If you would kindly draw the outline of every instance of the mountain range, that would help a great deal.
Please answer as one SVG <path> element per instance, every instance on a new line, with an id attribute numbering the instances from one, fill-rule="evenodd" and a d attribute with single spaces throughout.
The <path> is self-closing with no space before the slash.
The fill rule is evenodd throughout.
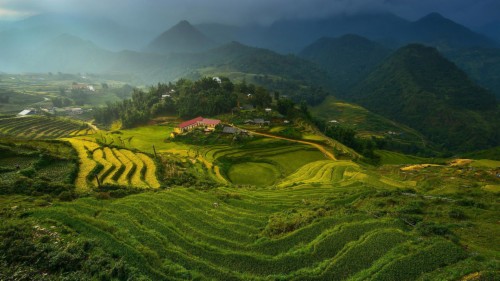
<path id="1" fill-rule="evenodd" d="M 416 21 L 411 22 L 391 14 L 340 16 L 318 20 L 282 20 L 267 26 L 252 25 L 241 27 L 218 24 L 191 25 L 188 21 L 182 21 L 155 37 L 135 30 L 130 30 L 113 22 L 84 18 L 71 19 L 59 16 L 41 15 L 4 26 L 0 31 L 0 70 L 7 72 L 53 72 L 133 74 L 134 83 L 143 84 L 172 81 L 185 77 L 194 78 L 223 75 L 238 80 L 245 80 L 262 85 L 274 91 L 279 91 L 297 101 L 305 100 L 316 105 L 329 93 L 348 100 L 358 102 L 374 112 L 419 130 L 431 140 L 455 151 L 498 145 L 499 136 L 495 134 L 498 111 L 493 93 L 500 99 L 500 50 L 495 40 L 475 32 L 436 13 L 432 13 Z"/>
<path id="2" fill-rule="evenodd" d="M 323 37 L 305 48 L 299 54 L 299 56 L 316 63 L 326 70 L 329 74 L 336 88 L 339 95 L 343 95 L 346 93 L 363 78 L 365 77 L 393 51 L 380 44 L 357 35 L 348 34 L 338 38 Z"/>

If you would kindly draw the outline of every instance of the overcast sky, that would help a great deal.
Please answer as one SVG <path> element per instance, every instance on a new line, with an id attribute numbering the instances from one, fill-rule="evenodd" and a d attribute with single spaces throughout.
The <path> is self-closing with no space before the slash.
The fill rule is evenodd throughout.
<path id="1" fill-rule="evenodd" d="M 414 20 L 428 13 L 436 11 L 451 19 L 470 26 L 477 26 L 490 22 L 500 20 L 500 0 L 0 0 L 0 20 L 12 20 L 21 19 L 31 15 L 43 13 L 64 13 L 103 16 L 108 17 L 119 22 L 137 25 L 144 27 L 156 25 L 171 25 L 185 18 L 193 23 L 216 22 L 234 24 L 242 24 L 253 23 L 268 24 L 276 20 L 284 18 L 319 18 L 337 14 L 349 14 L 361 12 L 378 12 L 382 11 L 391 12 L 408 19 Z"/>

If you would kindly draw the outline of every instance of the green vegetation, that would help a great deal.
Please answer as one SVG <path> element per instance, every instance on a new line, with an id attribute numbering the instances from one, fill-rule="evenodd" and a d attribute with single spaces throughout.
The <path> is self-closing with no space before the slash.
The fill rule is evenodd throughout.
<path id="1" fill-rule="evenodd" d="M 4 74 L 0 73 L 0 113 L 15 114 L 25 109 L 30 108 L 50 110 L 54 106 L 60 108 L 54 112 L 58 115 L 66 115 L 67 112 L 61 108 L 74 106 L 88 108 L 91 106 L 98 106 L 103 105 L 109 102 L 115 102 L 130 97 L 133 89 L 130 85 L 105 76 L 92 75 L 82 76 L 78 75 L 61 73 L 31 74 Z M 91 91 L 86 88 L 79 89 L 77 85 L 86 86 L 92 86 L 94 91 Z M 73 117 L 88 118 L 85 114 Z"/>
<path id="2" fill-rule="evenodd" d="M 437 164 L 443 164 L 445 160 L 441 159 L 435 159 L 420 157 L 409 155 L 407 155 L 391 151 L 382 150 L 378 150 L 374 153 L 380 157 L 380 163 L 383 164 L 395 165 L 400 164 L 422 164 L 426 163 Z"/>
<path id="3" fill-rule="evenodd" d="M 58 196 L 65 192 L 74 193 L 74 186 L 72 185 L 78 171 L 77 156 L 69 144 L 59 141 L 17 141 L 13 142 L 5 141 L 0 142 L 0 153 L 2 156 L 0 160 L 0 194 L 15 194 L 38 195 L 49 194 L 53 196 Z"/>
<path id="4" fill-rule="evenodd" d="M 235 87 L 227 78 L 222 78 L 220 83 L 211 78 L 204 78 L 194 82 L 183 79 L 174 84 L 159 84 L 155 87 L 150 88 L 148 93 L 138 90 L 134 92 L 131 99 L 119 103 L 109 104 L 104 108 L 96 108 L 94 111 L 94 117 L 99 124 L 109 125 L 116 120 L 120 120 L 124 128 L 130 128 L 140 124 L 144 124 L 152 118 L 159 115 L 176 113 L 180 116 L 190 118 L 203 115 L 209 116 L 229 112 L 232 108 L 236 106 L 237 94 Z"/>
<path id="5" fill-rule="evenodd" d="M 339 125 L 345 127 L 352 128 L 355 132 L 357 137 L 370 139 L 374 136 L 385 149 L 411 154 L 426 154 L 433 153 L 433 149 L 423 135 L 415 130 L 374 113 L 358 105 L 339 100 L 332 97 L 327 97 L 324 102 L 317 106 L 311 108 L 312 115 L 317 118 L 326 121 L 332 126 Z"/>
<path id="6" fill-rule="evenodd" d="M 78 153 L 79 160 L 79 171 L 75 183 L 76 188 L 80 192 L 89 191 L 93 188 L 97 188 L 105 184 L 124 186 L 129 186 L 134 182 L 134 188 L 159 188 L 160 184 L 156 177 L 156 165 L 150 157 L 142 153 L 134 153 L 128 150 L 106 147 L 102 147 L 95 142 L 73 138 L 74 139 L 67 139 Z"/>
<path id="7" fill-rule="evenodd" d="M 425 158 L 427 146 L 419 133 L 353 105 L 331 99 L 316 109 L 327 117 L 314 123 L 306 103 L 293 101 L 246 82 L 233 84 L 227 79 L 204 78 L 195 82 L 181 80 L 174 84 L 160 84 L 146 91 L 135 90 L 131 99 L 96 110 L 96 117 L 112 129 L 95 131 L 82 122 L 55 117 L 0 118 L 0 198 L 0 279 L 93 280 L 426 280 L 493 279 L 500 271 L 500 235 L 498 226 L 500 185 L 498 175 L 499 161 L 488 159 L 488 151 L 473 153 L 476 159 Z M 201 129 L 180 135 L 173 133 L 180 122 L 173 114 L 187 117 L 208 114 L 248 131 L 237 135 L 222 133 L 220 127 L 210 134 Z M 254 105 L 256 110 L 237 109 L 229 113 L 239 101 Z M 257 118 L 272 120 L 266 125 L 245 124 L 245 120 Z M 410 151 L 415 146 L 420 156 L 412 156 L 388 150 Z M 340 124 L 330 124 L 328 118 L 339 119 Z M 400 135 L 385 135 L 386 131 L 397 131 Z M 330 113 L 325 104 L 335 105 Z"/>
<path id="8" fill-rule="evenodd" d="M 374 112 L 409 126 L 419 131 L 431 141 L 439 146 L 440 150 L 467 151 L 498 146 L 500 128 L 498 128 L 499 112 L 495 98 L 490 92 L 478 86 L 468 78 L 466 74 L 442 56 L 436 49 L 414 44 L 401 48 L 374 71 L 349 95 L 350 99 L 358 102 Z"/>
<path id="9" fill-rule="evenodd" d="M 192 72 L 187 75 L 193 79 L 198 79 L 205 76 L 224 76 L 240 82 L 247 81 L 263 87 L 272 92 L 277 91 L 282 93 L 297 102 L 304 100 L 311 104 L 318 104 L 327 96 L 332 88 L 332 84 L 326 72 L 319 68 L 315 64 L 299 58 L 293 55 L 280 55 L 274 52 L 264 49 L 248 47 L 237 42 L 231 42 L 219 48 L 214 49 L 196 57 L 197 61 L 192 66 Z"/>
<path id="10" fill-rule="evenodd" d="M 238 184 L 272 185 L 276 180 L 293 172 L 300 167 L 312 161 L 320 160 L 326 158 L 323 154 L 317 150 L 304 145 L 275 140 L 261 139 L 257 139 L 242 145 L 234 146 L 224 145 L 210 146 L 199 151 L 198 154 L 209 162 L 221 167 L 222 173 L 228 177 L 233 183 Z"/>
<path id="11" fill-rule="evenodd" d="M 93 241 L 92 246 L 82 252 L 84 257 L 95 258 L 101 253 L 109 253 L 102 274 L 112 274 L 107 268 L 121 260 L 128 273 L 156 279 L 229 279 L 246 280 L 250 278 L 263 280 L 280 278 L 290 280 L 341 280 L 348 278 L 363 280 L 369 275 L 381 280 L 402 278 L 415 279 L 425 274 L 430 277 L 442 272 L 441 268 L 446 268 L 450 276 L 461 276 L 477 272 L 484 274 L 499 267 L 493 259 L 488 261 L 489 253 L 482 250 L 475 256 L 461 245 L 475 247 L 467 234 L 455 231 L 464 227 L 469 230 L 476 227 L 447 216 L 441 216 L 433 210 L 435 202 L 416 199 L 398 191 L 375 190 L 367 185 L 354 184 L 344 187 L 334 184 L 318 187 L 308 185 L 282 190 L 267 189 L 219 188 L 208 191 L 178 188 L 172 190 L 132 195 L 121 199 L 105 200 L 82 198 L 69 203 L 54 202 L 52 207 L 35 208 L 25 220 L 60 236 L 64 243 L 73 243 L 78 232 L 79 241 Z M 403 215 L 412 213 L 425 221 L 438 224 L 453 236 L 444 236 L 439 232 L 420 232 L 421 227 L 414 228 L 405 224 Z M 65 261 L 68 265 L 55 272 L 47 269 L 48 274 L 70 273 L 79 276 L 92 276 L 97 273 L 87 271 L 86 263 L 76 256 Z M 9 256 L 1 258 L 10 264 L 22 263 L 17 252 L 9 252 Z M 459 207 L 467 214 L 475 211 L 485 215 L 490 210 L 473 207 Z M 456 203 L 442 200 L 438 206 L 444 210 L 456 209 Z M 29 203 L 8 201 L 3 197 L 2 205 L 10 209 L 13 203 L 24 207 Z M 54 246 L 54 240 L 47 239 L 42 243 L 35 240 L 36 245 Z M 30 228 L 22 231 L 29 237 L 40 230 Z M 34 262 L 33 267 L 46 268 L 42 261 Z M 487 197 L 479 196 L 475 201 L 488 202 Z M 64 248 L 56 248 L 52 251 L 63 254 Z M 20 237 L 23 244 L 32 240 Z M 487 220 L 477 221 L 486 226 Z M 17 209 L 9 213 L 23 212 Z"/>
<path id="12" fill-rule="evenodd" d="M 228 172 L 227 172 L 229 180 L 234 184 L 241 185 L 247 185 L 266 186 L 271 185 L 280 177 L 280 173 L 278 169 L 274 166 L 270 164 L 266 163 L 250 162 L 243 162 L 245 163 L 231 165 Z"/>
<path id="13" fill-rule="evenodd" d="M 345 160 L 327 160 L 322 152 L 307 144 L 256 136 L 243 143 L 202 145 L 165 141 L 174 128 L 166 118 L 163 124 L 109 132 L 102 131 L 90 136 L 67 138 L 78 153 L 63 141 L 23 141 L 18 144 L 4 142 L 1 161 L 28 163 L 18 171 L 9 170 L 9 164 L 1 165 L 0 175 L 13 175 L 32 183 L 31 187 L 20 186 L 13 177 L 13 188 L 4 189 L 5 196 L 0 196 L 0 216 L 4 222 L 0 228 L 4 255 L 0 256 L 0 272 L 15 275 L 35 276 L 36 272 L 43 271 L 48 278 L 101 279 L 207 280 L 211 279 L 256 280 L 364 280 L 369 277 L 382 280 L 426 278 L 432 280 L 457 279 L 470 274 L 488 277 L 498 271 L 498 229 L 494 218 L 498 212 L 497 193 L 491 191 L 500 184 L 494 173 L 498 163 L 491 160 L 435 160 L 385 151 L 375 151 L 381 158 L 381 165 L 376 167 Z M 52 180 L 68 174 L 68 184 L 62 185 L 42 180 L 45 172 Z M 157 153 L 156 162 L 149 155 L 154 144 Z M 53 157 L 60 155 L 73 155 L 67 160 Z M 101 181 L 101 188 L 96 187 L 95 174 Z M 146 189 L 154 184 L 162 189 Z M 436 162 L 437 166 L 417 165 Z M 310 138 L 319 136 L 309 132 Z"/>

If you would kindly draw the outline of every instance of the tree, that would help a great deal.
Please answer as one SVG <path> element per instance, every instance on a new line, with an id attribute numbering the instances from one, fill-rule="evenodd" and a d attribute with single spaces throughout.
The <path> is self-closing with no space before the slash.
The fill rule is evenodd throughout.
<path id="1" fill-rule="evenodd" d="M 277 101 L 277 109 L 279 113 L 285 116 L 287 116 L 287 118 L 292 118 L 293 110 L 295 106 L 295 104 L 292 100 L 288 99 L 281 99 Z"/>
<path id="2" fill-rule="evenodd" d="M 262 108 L 270 106 L 272 99 L 268 92 L 265 88 L 261 87 L 256 87 L 255 92 L 252 96 L 251 102 L 255 107 Z"/>
<path id="3" fill-rule="evenodd" d="M 309 111 L 308 106 L 305 100 L 303 100 L 300 104 L 300 110 L 307 119 L 311 119 L 311 115 Z"/>
<path id="4" fill-rule="evenodd" d="M 274 99 L 277 103 L 279 101 L 280 97 L 280 93 L 278 91 L 274 91 Z"/>

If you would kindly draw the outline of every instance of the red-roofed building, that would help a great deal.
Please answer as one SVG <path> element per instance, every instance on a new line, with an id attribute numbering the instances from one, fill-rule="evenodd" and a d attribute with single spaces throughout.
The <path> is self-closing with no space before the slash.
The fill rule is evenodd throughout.
<path id="1" fill-rule="evenodd" d="M 184 132 L 189 131 L 197 127 L 205 127 L 205 129 L 209 130 L 213 130 L 217 125 L 221 123 L 221 121 L 216 119 L 207 119 L 200 116 L 200 117 L 195 118 L 184 122 L 180 124 L 179 123 L 179 128 L 180 132 Z"/>

